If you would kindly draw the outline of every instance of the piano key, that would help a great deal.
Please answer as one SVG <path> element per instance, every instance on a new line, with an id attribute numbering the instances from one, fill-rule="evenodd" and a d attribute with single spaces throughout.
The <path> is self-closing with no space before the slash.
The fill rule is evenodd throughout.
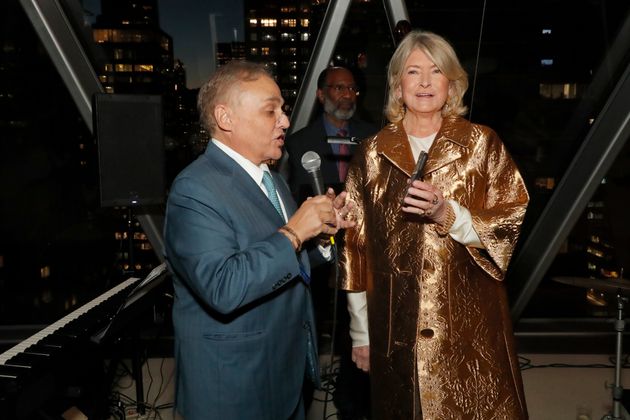
<path id="1" fill-rule="evenodd" d="M 0 355 L 0 365 L 4 365 L 8 359 L 23 351 L 31 345 L 37 343 L 44 338 L 51 335 L 82 315 L 86 313 L 95 306 L 115 295 L 119 292 L 123 291 L 131 287 L 141 279 L 132 277 L 118 285 L 89 302 L 47 327 L 41 330 L 25 340 L 24 340 Z M 60 331 L 61 335 L 70 335 L 74 332 L 68 332 Z"/>

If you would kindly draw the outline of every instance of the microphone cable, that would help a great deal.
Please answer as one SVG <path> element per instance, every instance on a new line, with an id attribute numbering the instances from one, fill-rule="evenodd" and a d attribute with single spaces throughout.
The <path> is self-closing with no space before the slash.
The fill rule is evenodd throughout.
<path id="1" fill-rule="evenodd" d="M 325 394 L 324 397 L 324 404 L 322 416 L 324 420 L 328 419 L 327 410 L 328 401 L 333 399 L 331 389 L 334 389 L 336 385 L 336 378 L 334 375 L 334 367 L 335 345 L 338 307 L 339 281 L 338 250 L 336 243 L 331 240 L 331 251 L 332 261 L 334 268 L 334 278 L 333 297 L 332 320 L 330 350 L 330 357 L 328 369 L 328 372 L 323 376 L 327 378 L 326 384 L 323 386 Z M 331 416 L 335 414 L 334 412 Z"/>

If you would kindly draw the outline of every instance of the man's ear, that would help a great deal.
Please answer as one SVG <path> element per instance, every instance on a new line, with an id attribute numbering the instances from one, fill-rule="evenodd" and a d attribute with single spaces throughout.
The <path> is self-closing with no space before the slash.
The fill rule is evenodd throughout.
<path id="1" fill-rule="evenodd" d="M 316 95 L 320 103 L 323 104 L 324 102 L 324 94 L 323 90 L 318 88 L 316 92 Z"/>
<path id="2" fill-rule="evenodd" d="M 232 123 L 233 125 L 231 114 L 231 109 L 227 106 L 223 104 L 215 105 L 214 112 L 214 116 L 217 126 L 223 131 L 232 131 Z"/>

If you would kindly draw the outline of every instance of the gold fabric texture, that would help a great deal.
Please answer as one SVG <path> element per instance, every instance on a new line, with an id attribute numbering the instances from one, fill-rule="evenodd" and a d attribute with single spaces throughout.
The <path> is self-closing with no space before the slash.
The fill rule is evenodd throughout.
<path id="1" fill-rule="evenodd" d="M 480 420 L 503 419 L 515 420 L 528 418 L 503 278 L 518 238 L 529 197 L 519 172 L 497 134 L 488 127 L 472 124 L 459 116 L 444 120 L 430 151 L 423 177 L 442 191 L 445 199 L 453 199 L 471 211 L 473 227 L 486 249 L 477 249 L 459 244 L 448 235 L 442 236 L 421 218 L 403 213 L 400 208 L 414 162 L 408 138 L 401 123 L 388 125 L 373 137 L 362 143 L 351 164 L 346 182 L 349 197 L 357 203 L 357 227 L 346 231 L 342 259 L 342 288 L 355 291 L 367 291 L 371 365 L 370 370 L 374 420 L 415 419 L 435 420 L 468 419 Z"/>

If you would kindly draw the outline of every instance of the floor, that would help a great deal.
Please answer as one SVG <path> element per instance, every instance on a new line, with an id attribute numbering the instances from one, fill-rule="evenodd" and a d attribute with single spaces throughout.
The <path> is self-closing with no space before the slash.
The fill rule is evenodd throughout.
<path id="1" fill-rule="evenodd" d="M 610 357 L 605 355 L 547 354 L 521 354 L 526 399 L 531 420 L 589 420 L 612 419 L 613 409 L 611 384 L 613 384 L 615 372 Z M 143 369 L 143 376 L 145 399 L 153 409 L 149 409 L 144 415 L 139 415 L 131 401 L 135 400 L 135 388 L 133 379 L 128 376 L 123 376 L 118 383 L 118 389 L 121 394 L 121 401 L 127 404 L 126 411 L 126 419 L 150 419 L 173 420 L 171 405 L 173 401 L 173 366 L 172 359 L 150 359 Z M 325 393 L 320 391 L 316 395 L 307 420 L 337 419 L 335 407 Z M 626 375 L 627 369 L 621 369 L 621 384 L 630 382 L 630 376 Z M 619 405 L 620 419 L 630 420 L 630 415 Z M 322 356 L 322 366 L 330 365 L 330 357 Z"/>

